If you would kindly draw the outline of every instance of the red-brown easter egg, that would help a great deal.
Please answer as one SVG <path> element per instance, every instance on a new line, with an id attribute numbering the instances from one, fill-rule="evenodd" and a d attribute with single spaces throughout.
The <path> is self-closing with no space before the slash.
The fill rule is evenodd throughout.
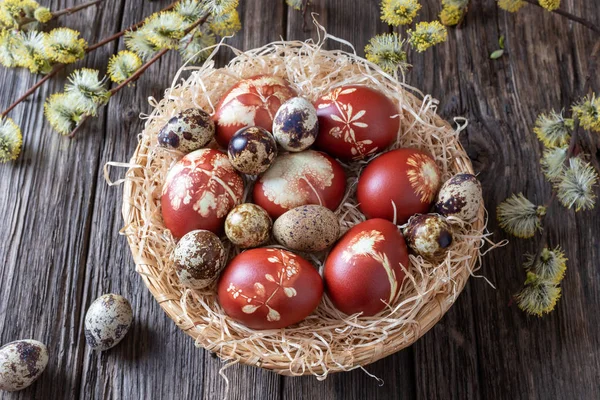
<path id="1" fill-rule="evenodd" d="M 244 182 L 232 166 L 227 156 L 219 151 L 211 149 L 201 149 L 188 154 L 179 161 L 168 173 L 163 188 L 161 201 L 163 218 L 165 225 L 175 237 L 180 238 L 189 232 L 199 229 L 207 230 L 219 234 L 223 231 L 224 220 L 228 213 L 236 204 L 240 203 L 244 192 Z"/>
<path id="2" fill-rule="evenodd" d="M 360 85 L 351 85 L 336 88 L 318 100 L 316 106 L 319 124 L 319 134 L 316 141 L 316 146 L 320 149 L 335 157 L 346 160 L 353 159 L 361 159 L 382 151 L 394 142 L 400 127 L 398 107 L 389 98 L 379 91 Z"/>
<path id="3" fill-rule="evenodd" d="M 271 131 L 274 117 L 281 105 L 289 99 L 296 96 L 295 92 L 283 78 L 267 75 L 260 75 L 241 80 L 232 87 L 222 98 L 217 106 L 214 118 L 216 125 L 216 139 L 222 147 L 227 147 L 232 136 L 240 129 L 250 126 L 257 126 Z"/>
<path id="4" fill-rule="evenodd" d="M 360 176 L 357 185 L 357 199 L 361 211 L 369 218 L 384 218 L 400 225 L 406 223 L 411 216 L 418 213 L 427 213 L 435 198 L 441 184 L 440 172 L 433 158 L 426 153 L 416 149 L 405 148 L 390 151 L 378 157 L 369 163 Z"/>
<path id="5" fill-rule="evenodd" d="M 256 183 L 253 190 L 253 202 L 264 208 L 274 220 L 289 210 L 299 206 L 310 204 L 318 204 L 334 210 L 338 207 L 344 195 L 346 187 L 346 178 L 344 170 L 338 162 L 326 154 L 311 150 L 307 150 L 299 153 L 290 153 L 279 156 L 270 167 L 260 178 Z"/>
<path id="6" fill-rule="evenodd" d="M 272 329 L 283 328 L 301 321 L 313 312 L 319 304 L 323 293 L 323 283 L 320 275 L 310 262 L 295 254 L 286 250 L 270 248 L 259 248 L 246 251 L 233 258 L 222 274 L 218 286 L 218 297 L 221 305 L 228 316 L 252 329 Z"/>
<path id="7" fill-rule="evenodd" d="M 371 219 L 354 226 L 341 238 L 329 254 L 325 263 L 324 278 L 328 296 L 339 310 L 349 315 L 362 312 L 364 316 L 370 316 L 378 313 L 395 300 L 405 276 L 405 270 L 408 266 L 409 261 L 407 248 L 403 236 L 395 225 L 385 219 Z"/>

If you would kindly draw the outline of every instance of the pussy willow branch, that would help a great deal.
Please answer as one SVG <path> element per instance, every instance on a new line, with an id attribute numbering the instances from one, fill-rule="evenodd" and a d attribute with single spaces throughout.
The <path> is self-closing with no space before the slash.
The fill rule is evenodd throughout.
<path id="1" fill-rule="evenodd" d="M 70 7 L 53 12 L 51 12 L 52 16 L 52 19 L 57 18 L 63 15 L 69 15 L 82 10 L 100 3 L 105 0 L 95 0 L 76 6 Z M 36 21 L 36 18 L 24 18 L 20 21 L 20 25 L 24 25 Z"/>
<path id="2" fill-rule="evenodd" d="M 4 117 L 18 105 L 31 95 L 48 80 L 56 75 L 66 67 L 66 64 L 56 64 L 52 70 L 29 89 L 6 109 L 0 114 L 0 118 Z M 89 47 L 85 51 L 87 54 L 119 38 L 129 31 L 133 31 L 143 25 L 145 21 L 143 20 L 109 37 L 104 39 Z M 177 1 L 164 8 L 160 12 L 167 11 L 175 7 Z M 99 0 L 98 2 L 104 0 Z"/>
<path id="3" fill-rule="evenodd" d="M 572 14 L 559 8 L 559 9 L 554 10 L 550 12 L 558 14 L 567 18 L 568 19 L 578 23 L 584 26 L 597 33 L 600 33 L 600 27 L 592 22 L 585 19 Z M 533 5 L 543 8 L 539 3 L 538 0 L 523 0 L 526 2 Z"/>
<path id="4" fill-rule="evenodd" d="M 170 49 L 163 49 L 154 56 L 143 65 L 130 77 L 114 88 L 110 90 L 111 97 L 127 86 L 141 77 L 147 69 L 163 57 Z M 184 32 L 184 37 L 208 20 L 209 14 L 206 15 L 187 28 Z M 77 133 L 89 118 L 89 116 L 85 116 L 68 136 L 71 138 Z M 189 40 L 184 48 L 188 47 L 191 42 Z"/>
<path id="5" fill-rule="evenodd" d="M 588 68 L 586 77 L 584 82 L 583 96 L 589 94 L 592 83 L 592 75 L 596 73 L 597 61 L 598 55 L 600 52 L 600 38 L 594 46 L 588 62 Z M 573 132 L 570 139 L 565 159 L 565 164 L 567 164 L 572 156 L 576 155 L 579 151 L 578 147 L 579 137 L 581 133 L 581 128 L 579 119 L 575 115 L 574 122 Z M 536 253 L 534 258 L 535 262 L 538 262 L 544 247 L 547 247 L 549 229 L 544 226 L 542 232 L 542 236 Z M 552 189 L 552 193 L 549 199 L 544 206 L 546 208 L 546 212 L 542 218 L 541 216 L 541 222 L 543 226 L 549 212 L 552 211 L 556 202 L 556 191 Z"/>

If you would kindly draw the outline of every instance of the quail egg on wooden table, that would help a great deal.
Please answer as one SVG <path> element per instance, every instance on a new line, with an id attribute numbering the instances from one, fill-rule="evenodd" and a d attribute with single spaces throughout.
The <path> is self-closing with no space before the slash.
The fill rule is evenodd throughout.
<path id="1" fill-rule="evenodd" d="M 215 127 L 214 122 L 209 114 L 202 110 L 197 108 L 191 108 L 183 111 L 171 118 L 158 134 L 158 142 L 160 146 L 181 151 L 187 153 L 197 150 L 207 145 L 213 138 L 215 134 Z"/>
<path id="2" fill-rule="evenodd" d="M 262 128 L 253 126 L 241 129 L 233 135 L 228 146 L 228 157 L 235 169 L 243 173 L 250 175 L 257 175 L 267 170 L 274 160 L 277 154 L 277 145 L 272 135 L 266 130 Z"/>
<path id="3" fill-rule="evenodd" d="M 177 244 L 172 254 L 172 258 L 177 275 L 182 285 L 189 288 L 200 290 L 205 288 L 218 279 L 219 274 L 224 267 L 226 262 L 225 258 L 226 254 L 225 250 L 221 241 L 214 233 L 204 230 L 195 230 L 184 235 Z"/>
<path id="4" fill-rule="evenodd" d="M 296 152 L 304 150 L 310 147 L 315 141 L 319 132 L 319 128 L 317 114 L 316 110 L 310 101 L 301 97 L 295 97 L 285 102 L 279 109 L 276 114 L 274 119 L 272 132 L 277 142 L 287 151 Z"/>
<path id="5" fill-rule="evenodd" d="M 27 339 L 28 340 L 20 340 L 9 343 L 0 348 L 0 390 L 12 392 L 24 389 L 32 384 L 42 374 L 46 367 L 48 362 L 48 352 L 46 346 L 39 341 Z"/>
<path id="6" fill-rule="evenodd" d="M 403 232 L 409 247 L 414 253 L 421 256 L 425 259 L 434 262 L 444 258 L 453 240 L 451 227 L 443 216 L 436 214 L 418 214 L 411 217 L 406 227 L 404 227 Z"/>
<path id="7" fill-rule="evenodd" d="M 133 321 L 133 311 L 128 300 L 121 296 L 116 294 L 106 294 L 96 299 L 90 306 L 86 314 L 84 327 L 86 342 L 92 350 L 105 351 L 117 345 L 124 337 L 128 331 Z"/>
<path id="8" fill-rule="evenodd" d="M 241 248 L 247 248 L 256 247 L 266 242 L 270 237 L 272 225 L 272 221 L 267 212 L 261 207 L 252 203 L 245 203 L 237 206 L 230 211 L 225 221 L 225 233 L 230 241 Z"/>
<path id="9" fill-rule="evenodd" d="M 269 214 L 274 219 L 291 209 L 305 204 L 320 204 L 334 211 L 342 201 L 346 188 L 346 177 L 345 172 L 341 165 L 327 154 L 311 150 L 306 150 L 302 152 L 284 154 L 278 157 L 272 165 L 257 181 L 253 189 L 253 202 L 264 208 Z"/>
<path id="10" fill-rule="evenodd" d="M 268 130 L 272 129 L 273 119 L 281 104 L 290 98 L 297 95 L 286 80 L 280 77 L 269 75 L 260 75 L 241 80 L 231 87 L 228 92 L 224 94 L 216 108 L 214 119 L 216 126 L 216 140 L 225 149 L 233 135 L 240 129 L 251 126 L 258 126 Z"/>
<path id="11" fill-rule="evenodd" d="M 231 164 L 227 156 L 218 150 L 210 149 L 201 149 L 187 155 L 171 168 L 167 175 L 163 188 L 161 203 L 162 214 L 165 225 L 177 239 L 189 232 L 198 229 L 207 230 L 219 234 L 223 232 L 223 223 L 227 214 L 236 204 L 240 203 L 244 192 L 244 181 Z"/>
<path id="12" fill-rule="evenodd" d="M 301 321 L 313 312 L 320 303 L 323 291 L 323 284 L 321 276 L 309 261 L 287 250 L 271 248 L 257 248 L 242 252 L 229 263 L 221 276 L 218 285 L 218 296 L 220 305 L 228 316 L 252 329 L 272 329 L 283 328 Z"/>
<path id="13" fill-rule="evenodd" d="M 340 227 L 338 218 L 332 211 L 325 207 L 318 205 L 304 205 L 288 211 L 278 218 L 274 223 L 273 232 L 276 240 L 282 245 L 293 250 L 309 252 L 316 252 L 325 250 L 330 246 L 338 239 L 340 232 Z"/>
<path id="14" fill-rule="evenodd" d="M 459 218 L 467 222 L 471 222 L 476 218 L 482 202 L 482 191 L 481 184 L 474 175 L 462 173 L 454 176 L 443 184 L 438 194 L 435 209 L 438 213 L 447 217 L 452 216 Z"/>
<path id="15" fill-rule="evenodd" d="M 428 154 L 420 150 L 411 148 L 403 148 L 387 152 L 372 160 L 364 169 L 359 178 L 357 186 L 357 200 L 359 204 L 359 209 L 369 218 L 384 218 L 399 225 L 406 223 L 413 214 L 428 212 L 433 202 L 441 184 L 440 172 L 433 158 Z"/>

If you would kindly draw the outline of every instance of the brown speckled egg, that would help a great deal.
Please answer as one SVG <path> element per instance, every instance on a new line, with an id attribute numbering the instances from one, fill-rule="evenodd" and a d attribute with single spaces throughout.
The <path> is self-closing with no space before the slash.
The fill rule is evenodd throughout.
<path id="1" fill-rule="evenodd" d="M 437 261 L 445 257 L 449 247 L 452 243 L 452 235 L 451 228 L 443 216 L 436 214 L 418 214 L 411 217 L 403 231 L 408 247 L 416 254 L 421 256 L 425 259 L 431 261 Z"/>
<path id="2" fill-rule="evenodd" d="M 286 150 L 293 152 L 298 152 L 309 148 L 316 140 L 319 130 L 318 119 L 316 110 L 312 103 L 306 99 L 301 97 L 294 97 L 283 104 L 276 113 L 273 123 L 272 132 L 277 142 Z"/>
<path id="3" fill-rule="evenodd" d="M 181 112 L 169 120 L 167 124 L 162 128 L 158 135 L 158 142 L 160 146 L 177 150 L 186 153 L 186 154 L 206 146 L 213 138 L 215 134 L 215 125 L 209 114 L 200 109 L 194 108 L 190 108 Z"/>
<path id="4" fill-rule="evenodd" d="M 279 217 L 275 222 L 273 230 L 275 238 L 280 244 L 290 249 L 299 251 L 314 252 L 325 250 L 337 240 L 340 234 L 340 228 L 338 218 L 333 212 L 324 206 L 316 205 L 304 205 L 288 211 Z"/>
<path id="5" fill-rule="evenodd" d="M 454 216 L 467 222 L 471 222 L 476 218 L 482 202 L 482 191 L 481 184 L 473 174 L 457 174 L 444 183 L 438 194 L 435 208 L 438 213 L 445 216 Z"/>
<path id="6" fill-rule="evenodd" d="M 264 243 L 269 239 L 272 226 L 272 221 L 267 212 L 261 207 L 255 204 L 249 203 L 244 203 L 231 210 L 226 219 L 225 224 L 225 232 L 230 241 L 234 244 L 242 248 L 247 248 L 256 247 Z"/>
<path id="7" fill-rule="evenodd" d="M 48 362 L 48 352 L 46 346 L 42 343 L 38 341 L 28 339 L 11 342 L 0 348 L 0 391 L 18 391 L 24 389 L 29 386 L 42 374 L 46 367 Z"/>
<path id="8" fill-rule="evenodd" d="M 178 278 L 183 286 L 193 289 L 201 290 L 207 287 L 217 279 L 221 271 L 225 266 L 226 262 L 225 257 L 225 250 L 218 236 L 211 232 L 206 230 L 196 230 L 188 233 L 181 238 L 173 252 L 172 257 Z"/>
<path id="9" fill-rule="evenodd" d="M 228 153 L 229 159 L 234 167 L 241 172 L 250 175 L 257 175 L 267 170 L 277 155 L 277 145 L 272 135 L 265 129 L 258 127 L 249 127 L 241 129 L 233 135 L 228 147 Z"/>
<path id="10" fill-rule="evenodd" d="M 133 312 L 130 304 L 128 300 L 121 296 L 116 294 L 107 294 L 100 297 L 93 302 L 86 313 L 84 327 L 84 331 L 87 344 L 92 350 L 105 351 L 117 345 L 124 337 L 128 331 L 133 320 Z"/>

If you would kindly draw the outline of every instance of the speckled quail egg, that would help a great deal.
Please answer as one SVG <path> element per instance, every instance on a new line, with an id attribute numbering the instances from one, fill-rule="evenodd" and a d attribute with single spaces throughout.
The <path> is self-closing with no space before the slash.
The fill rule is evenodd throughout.
<path id="1" fill-rule="evenodd" d="M 442 259 L 446 254 L 453 239 L 450 226 L 444 217 L 437 214 L 416 214 L 410 218 L 406 226 L 403 231 L 408 247 L 416 254 L 421 256 L 425 259 L 433 262 Z"/>
<path id="2" fill-rule="evenodd" d="M 213 138 L 215 134 L 215 125 L 209 114 L 202 110 L 197 108 L 190 108 L 181 112 L 169 120 L 167 124 L 162 128 L 158 135 L 158 142 L 160 146 L 181 151 L 187 154 L 206 146 Z"/>
<path id="3" fill-rule="evenodd" d="M 177 275 L 182 285 L 191 289 L 201 290 L 209 286 L 218 279 L 220 273 L 225 266 L 226 262 L 225 258 L 226 254 L 224 247 L 219 237 L 212 232 L 205 230 L 194 230 L 183 236 L 174 249 L 172 256 Z"/>
<path id="4" fill-rule="evenodd" d="M 261 207 L 255 204 L 249 203 L 245 203 L 237 206 L 231 210 L 226 219 L 225 224 L 225 232 L 230 241 L 234 244 L 242 248 L 247 248 L 256 247 L 266 242 L 270 236 L 272 225 L 272 221 L 267 212 Z"/>
<path id="5" fill-rule="evenodd" d="M 124 337 L 128 331 L 133 321 L 133 313 L 132 308 L 128 300 L 121 296 L 116 294 L 105 294 L 96 299 L 91 305 L 86 313 L 84 326 L 85 330 L 85 335 L 88 346 L 93 350 L 104 351 L 116 346 Z"/>
<path id="6" fill-rule="evenodd" d="M 273 134 L 277 142 L 286 150 L 293 152 L 297 152 L 302 151 L 308 148 L 315 142 L 319 129 L 318 119 L 316 109 L 307 99 L 300 97 L 294 97 L 285 102 L 279 109 L 276 114 L 273 123 Z"/>
<path id="7" fill-rule="evenodd" d="M 482 191 L 481 184 L 474 175 L 461 173 L 454 176 L 444 183 L 439 192 L 437 198 L 435 205 L 435 210 L 440 214 L 446 216 L 454 216 L 468 222 L 473 221 L 477 216 L 482 200 Z"/>
<path id="8" fill-rule="evenodd" d="M 229 159 L 234 167 L 241 172 L 250 175 L 257 175 L 267 170 L 275 159 L 277 155 L 277 145 L 272 135 L 266 130 L 260 127 L 251 127 L 243 128 L 236 132 L 230 141 L 228 147 L 228 153 Z"/>
<path id="9" fill-rule="evenodd" d="M 316 205 L 303 205 L 295 208 L 286 212 L 277 219 L 274 224 L 273 231 L 275 239 L 282 245 L 290 249 L 295 250 L 309 252 L 316 252 L 325 250 L 337 240 L 340 234 L 340 227 L 338 218 L 333 212 L 324 206 Z"/>
<path id="10" fill-rule="evenodd" d="M 11 342 L 0 348 L 0 390 L 9 391 L 16 391 L 21 390 L 31 385 L 40 376 L 47 366 L 48 360 L 48 352 L 46 346 L 42 343 L 38 341 L 29 339 Z"/>

